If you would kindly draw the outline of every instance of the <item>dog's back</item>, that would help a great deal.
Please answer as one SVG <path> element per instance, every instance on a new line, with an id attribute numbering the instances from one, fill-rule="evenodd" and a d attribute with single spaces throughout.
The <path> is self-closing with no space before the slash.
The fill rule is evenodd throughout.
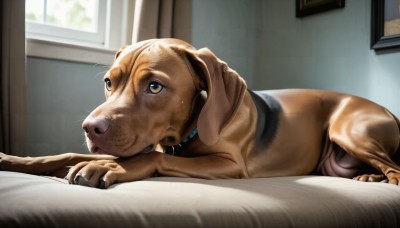
<path id="1" fill-rule="evenodd" d="M 347 177 L 351 178 L 370 169 L 366 164 L 370 162 L 367 157 L 359 157 L 358 152 L 354 153 L 350 146 L 343 142 L 343 137 L 356 138 L 364 143 L 375 142 L 376 139 L 382 144 L 386 151 L 394 159 L 399 160 L 399 133 L 398 120 L 385 109 L 372 102 L 359 97 L 335 92 L 318 90 L 294 89 L 290 90 L 280 90 L 251 92 L 258 113 L 257 130 L 255 136 L 256 145 L 253 152 L 249 158 L 248 163 L 250 176 L 267 176 L 318 174 Z M 384 139 L 378 140 L 375 132 L 382 132 L 386 135 L 379 137 Z M 383 122 L 378 127 L 374 121 Z M 379 116 L 380 121 L 371 116 Z M 267 161 L 261 165 L 257 161 Z M 371 124 L 367 124 L 370 117 Z M 345 137 L 343 132 L 347 132 Z"/>

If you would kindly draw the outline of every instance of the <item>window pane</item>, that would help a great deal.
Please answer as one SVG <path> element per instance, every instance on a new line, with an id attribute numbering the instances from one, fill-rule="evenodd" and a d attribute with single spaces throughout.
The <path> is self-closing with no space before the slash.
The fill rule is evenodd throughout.
<path id="1" fill-rule="evenodd" d="M 27 21 L 35 22 L 40 23 L 44 23 L 44 16 L 45 0 L 26 0 L 26 7 L 25 16 Z"/>
<path id="2" fill-rule="evenodd" d="M 97 22 L 98 0 L 26 0 L 26 19 L 30 21 L 61 27 L 85 31 L 90 32 L 97 32 Z"/>

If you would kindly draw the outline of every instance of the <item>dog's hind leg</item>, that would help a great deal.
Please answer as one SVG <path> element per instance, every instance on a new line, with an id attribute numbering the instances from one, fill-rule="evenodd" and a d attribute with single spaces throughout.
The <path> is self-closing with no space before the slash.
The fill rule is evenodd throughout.
<path id="1" fill-rule="evenodd" d="M 400 167 L 391 159 L 399 149 L 399 137 L 400 133 L 398 122 L 386 109 L 361 99 L 354 98 L 343 104 L 333 116 L 328 132 L 330 140 L 336 144 L 354 158 L 374 168 L 385 176 L 374 174 L 363 174 L 354 178 L 361 181 L 380 181 L 387 177 L 389 183 L 393 184 L 400 185 Z"/>

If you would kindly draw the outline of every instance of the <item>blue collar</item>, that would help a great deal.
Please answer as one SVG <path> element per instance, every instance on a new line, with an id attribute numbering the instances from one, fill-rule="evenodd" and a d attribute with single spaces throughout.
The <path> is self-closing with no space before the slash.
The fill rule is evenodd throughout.
<path id="1" fill-rule="evenodd" d="M 181 143 L 174 146 L 170 146 L 166 148 L 165 153 L 168 154 L 175 156 L 175 153 L 177 153 L 179 157 L 180 152 L 181 153 L 184 146 L 187 143 L 195 137 L 196 137 L 198 133 L 198 129 L 196 127 L 190 134 L 187 138 L 184 139 Z"/>
<path id="2" fill-rule="evenodd" d="M 196 127 L 190 134 L 190 135 L 183 140 L 182 143 L 179 144 L 182 144 L 187 143 L 188 142 L 195 137 L 198 133 L 198 129 Z"/>

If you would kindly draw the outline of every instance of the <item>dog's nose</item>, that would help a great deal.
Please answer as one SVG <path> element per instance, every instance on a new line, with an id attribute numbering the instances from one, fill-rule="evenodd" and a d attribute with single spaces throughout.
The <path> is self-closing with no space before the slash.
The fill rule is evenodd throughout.
<path id="1" fill-rule="evenodd" d="M 84 121 L 82 125 L 82 127 L 87 134 L 100 136 L 101 135 L 105 134 L 108 130 L 110 126 L 109 121 L 104 117 L 94 117 L 88 116 Z"/>

